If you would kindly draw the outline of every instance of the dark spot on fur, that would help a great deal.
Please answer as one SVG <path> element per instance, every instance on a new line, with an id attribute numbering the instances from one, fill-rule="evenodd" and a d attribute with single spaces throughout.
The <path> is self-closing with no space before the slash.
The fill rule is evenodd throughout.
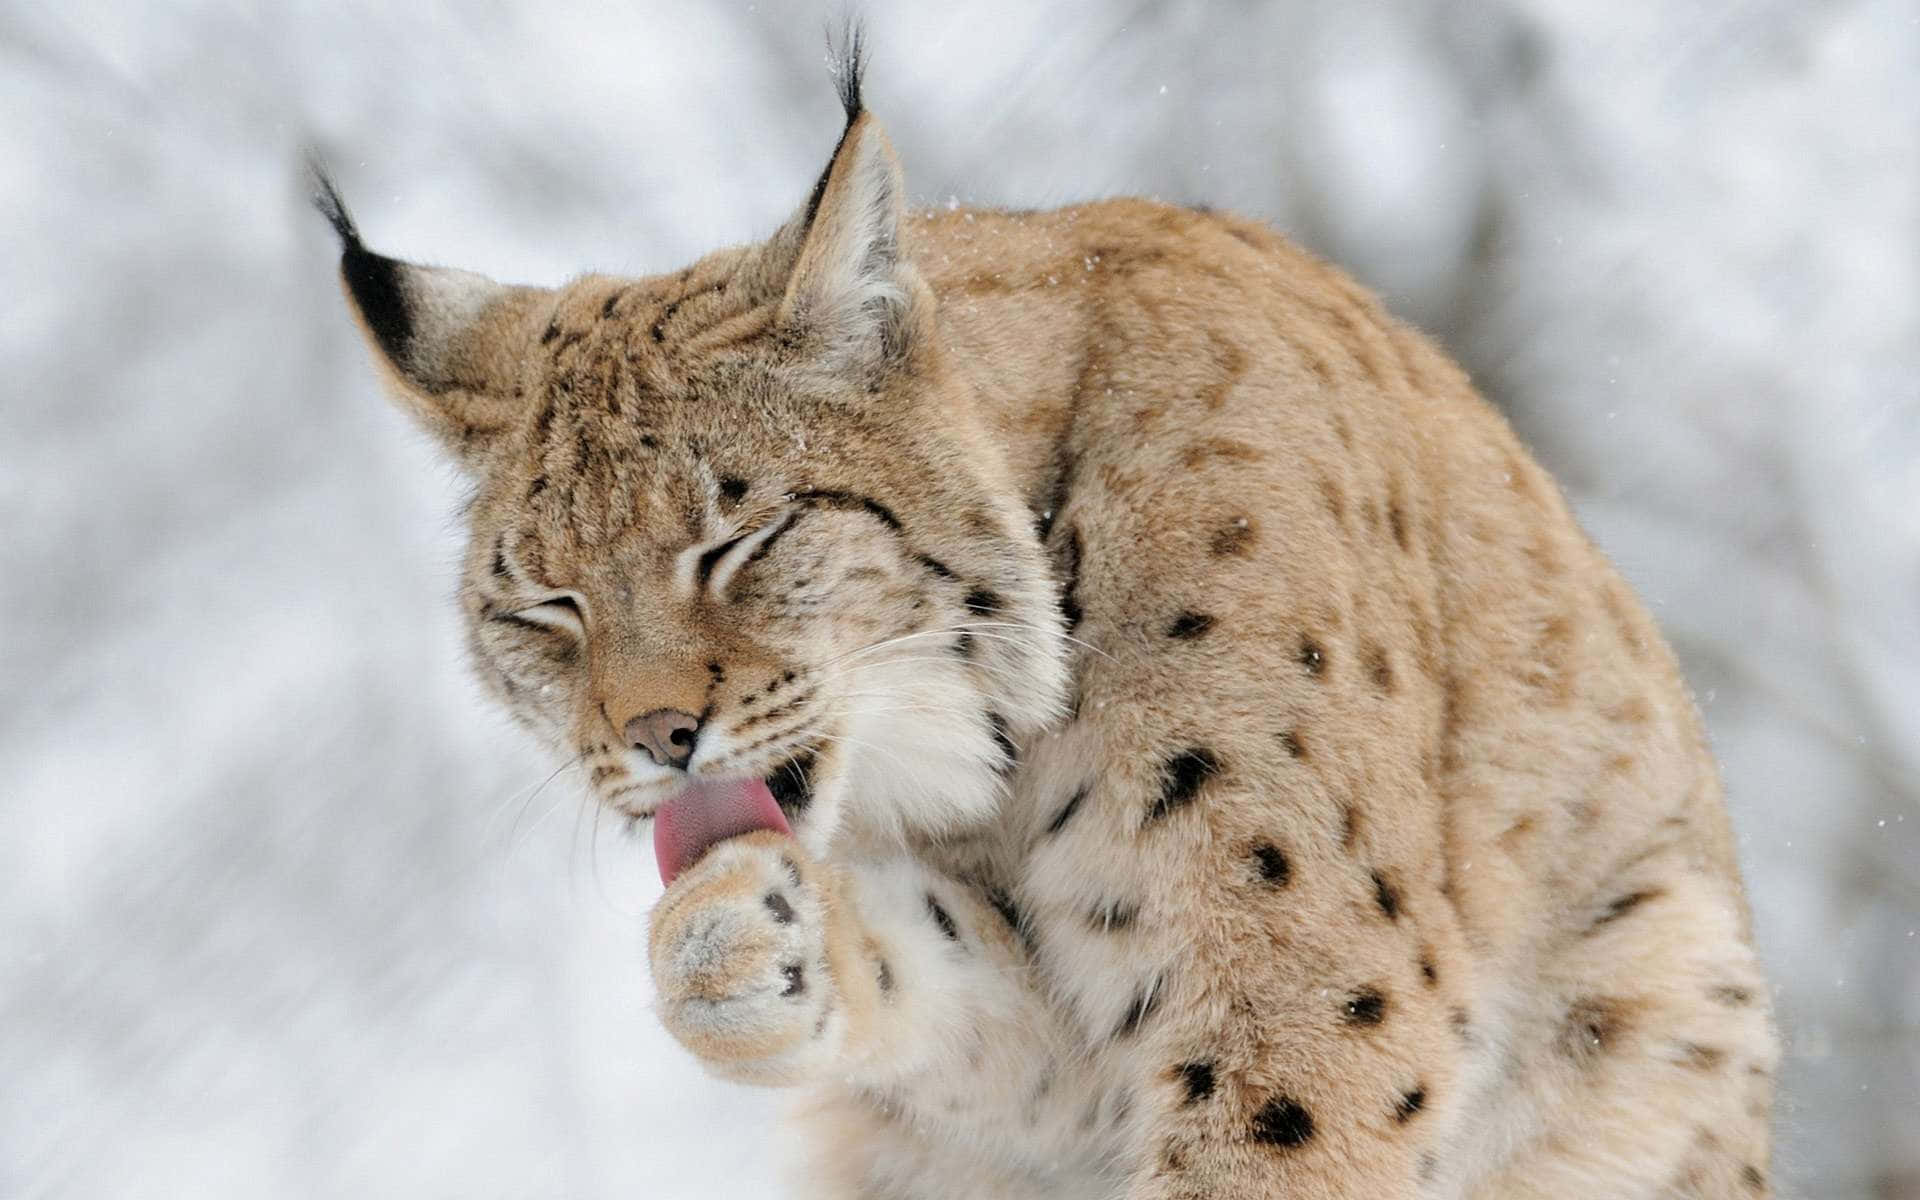
<path id="1" fill-rule="evenodd" d="M 1319 678 L 1324 676 L 1326 669 L 1326 658 L 1324 649 L 1313 638 L 1303 636 L 1300 643 L 1297 654 L 1298 660 L 1311 677 Z"/>
<path id="2" fill-rule="evenodd" d="M 1260 843 L 1254 847 L 1253 853 L 1261 879 L 1265 882 L 1277 886 L 1286 886 L 1290 881 L 1291 869 L 1287 858 L 1279 847 L 1271 843 Z"/>
<path id="3" fill-rule="evenodd" d="M 1212 750 L 1202 747 L 1193 747 L 1176 754 L 1163 765 L 1161 792 L 1149 809 L 1146 820 L 1150 822 L 1164 818 L 1174 811 L 1192 802 L 1207 779 L 1219 773 L 1222 764 Z"/>
<path id="4" fill-rule="evenodd" d="M 1124 930 L 1132 925 L 1138 917 L 1138 906 L 1119 901 L 1114 901 L 1097 908 L 1088 917 L 1090 927 L 1096 932 L 1111 932 L 1117 930 Z"/>
<path id="5" fill-rule="evenodd" d="M 1209 545 L 1211 554 L 1217 557 L 1243 556 L 1249 551 L 1256 535 L 1250 518 L 1242 516 L 1217 529 L 1211 537 Z"/>
<path id="6" fill-rule="evenodd" d="M 1628 914 L 1641 905 L 1664 894 L 1664 888 L 1649 888 L 1635 891 L 1620 897 L 1611 902 L 1603 913 L 1592 922 L 1587 932 L 1592 933 Z"/>
<path id="7" fill-rule="evenodd" d="M 781 862 L 783 869 L 793 886 L 798 887 L 802 885 L 802 876 L 797 863 L 790 857 L 782 855 Z"/>
<path id="8" fill-rule="evenodd" d="M 1430 1183 L 1437 1177 L 1439 1166 L 1439 1159 L 1437 1155 L 1431 1152 L 1423 1152 L 1419 1157 L 1417 1165 L 1418 1176 L 1422 1182 Z"/>
<path id="9" fill-rule="evenodd" d="M 1374 898 L 1381 911 L 1391 920 L 1397 920 L 1400 907 L 1400 898 L 1397 889 L 1389 883 L 1381 872 L 1375 871 L 1371 876 L 1374 887 Z"/>
<path id="10" fill-rule="evenodd" d="M 891 994 L 895 986 L 894 976 L 889 962 L 884 959 L 880 959 L 877 966 L 877 983 L 882 995 Z"/>
<path id="11" fill-rule="evenodd" d="M 1305 759 L 1308 755 L 1305 744 L 1300 734 L 1293 730 L 1282 731 L 1278 736 L 1282 746 L 1293 759 Z"/>
<path id="12" fill-rule="evenodd" d="M 1679 1056 L 1678 1060 L 1681 1064 L 1698 1071 L 1707 1072 L 1715 1071 L 1725 1063 L 1728 1054 L 1725 1050 L 1688 1041 L 1674 1043 Z"/>
<path id="13" fill-rule="evenodd" d="M 601 312 L 602 319 L 608 319 L 612 318 L 619 301 L 624 294 L 624 288 L 609 295 L 603 304 Z"/>
<path id="14" fill-rule="evenodd" d="M 1035 516 L 1035 528 L 1037 539 L 1043 543 L 1047 541 L 1055 522 L 1067 506 L 1075 472 L 1075 463 L 1064 440 L 1056 449 L 1051 468 L 1051 482 Z"/>
<path id="15" fill-rule="evenodd" d="M 1033 949 L 1032 932 L 1020 910 L 1007 892 L 999 888 L 988 888 L 985 892 L 987 899 L 1013 932 L 1029 950 Z"/>
<path id="16" fill-rule="evenodd" d="M 1180 614 L 1169 626 L 1166 631 L 1166 636 L 1177 639 L 1196 639 L 1206 634 L 1214 625 L 1214 618 L 1208 615 L 1187 611 Z"/>
<path id="17" fill-rule="evenodd" d="M 746 481 L 735 477 L 724 477 L 718 481 L 718 488 L 721 498 L 729 504 L 736 503 L 742 499 L 747 493 L 749 486 Z"/>
<path id="18" fill-rule="evenodd" d="M 930 915 L 944 937 L 953 941 L 959 941 L 958 927 L 949 913 L 930 891 L 925 897 L 925 903 Z"/>
<path id="19" fill-rule="evenodd" d="M 792 997 L 800 994 L 805 990 L 804 970 L 801 963 L 789 963 L 782 966 L 782 973 L 787 983 L 779 995 L 786 997 Z"/>
<path id="20" fill-rule="evenodd" d="M 1060 608 L 1069 633 L 1079 625 L 1084 615 L 1077 596 L 1077 588 L 1083 550 L 1080 534 L 1077 528 L 1070 527 L 1063 560 Z"/>
<path id="21" fill-rule="evenodd" d="M 1314 1132 L 1314 1122 L 1308 1111 L 1297 1102 L 1281 1095 L 1270 1100 L 1253 1116 L 1252 1135 L 1257 1142 L 1283 1148 L 1297 1147 L 1312 1139 Z"/>
<path id="22" fill-rule="evenodd" d="M 1626 1001 L 1605 997 L 1588 997 L 1575 1002 L 1569 1009 L 1562 1027 L 1560 1042 L 1563 1053 L 1578 1062 L 1588 1063 L 1619 1041 L 1628 1029 L 1629 1011 Z"/>
<path id="23" fill-rule="evenodd" d="M 1648 723 L 1652 718 L 1652 709 L 1644 698 L 1634 697 L 1605 710 L 1605 716 L 1617 723 L 1637 725 Z"/>
<path id="24" fill-rule="evenodd" d="M 529 484 L 526 494 L 526 500 L 530 502 L 537 496 L 546 490 L 548 486 L 548 480 L 544 473 L 536 476 Z"/>
<path id="25" fill-rule="evenodd" d="M 1010 766 L 1017 761 L 1018 750 L 1010 736 L 1006 719 L 999 712 L 988 710 L 987 717 L 993 737 L 1004 758 L 1003 766 Z"/>
<path id="26" fill-rule="evenodd" d="M 557 322 L 550 321 L 543 333 L 540 339 L 541 344 L 545 345 L 550 343 L 559 336 L 560 330 Z"/>
<path id="27" fill-rule="evenodd" d="M 1215 1066 L 1211 1061 L 1197 1061 L 1180 1064 L 1173 1069 L 1185 1088 L 1184 1103 L 1191 1104 L 1211 1096 L 1215 1088 Z"/>
<path id="28" fill-rule="evenodd" d="M 1509 851 L 1523 839 L 1535 831 L 1538 823 L 1535 815 L 1530 813 L 1521 816 L 1500 835 L 1498 841 L 1504 847 L 1508 847 Z"/>
<path id="29" fill-rule="evenodd" d="M 1161 995 L 1160 981 L 1155 980 L 1143 987 L 1135 996 L 1124 1013 L 1115 1033 L 1115 1038 L 1125 1038 L 1134 1034 L 1159 1006 Z"/>
<path id="30" fill-rule="evenodd" d="M 765 894 L 763 903 L 778 924 L 791 924 L 795 919 L 795 913 L 790 903 L 782 893 L 776 891 Z"/>
<path id="31" fill-rule="evenodd" d="M 1397 1123 L 1405 1124 L 1423 1110 L 1426 1099 L 1426 1093 L 1424 1087 L 1417 1087 L 1403 1094 L 1397 1102 L 1394 1116 Z"/>
<path id="32" fill-rule="evenodd" d="M 1346 506 L 1346 496 L 1338 482 L 1324 475 L 1319 478 L 1319 487 L 1325 507 L 1337 525 L 1344 525 Z"/>
<path id="33" fill-rule="evenodd" d="M 1741 1173 L 1742 1181 L 1747 1187 L 1756 1192 L 1765 1191 L 1766 1183 L 1764 1175 L 1755 1165 L 1748 1164 L 1743 1166 Z"/>
<path id="34" fill-rule="evenodd" d="M 1075 791 L 1064 805 L 1049 823 L 1045 830 L 1048 835 L 1058 833 L 1072 817 L 1087 797 L 1089 789 L 1084 786 Z"/>
<path id="35" fill-rule="evenodd" d="M 1394 677 L 1389 658 L 1385 650 L 1378 646 L 1369 644 L 1364 652 L 1366 667 L 1370 678 L 1376 690 L 1386 696 L 1394 692 Z"/>
<path id="36" fill-rule="evenodd" d="M 1374 1026 L 1384 1021 L 1387 1007 L 1387 1000 L 1379 990 L 1369 987 L 1352 994 L 1345 1002 L 1343 1018 L 1347 1024 L 1359 1026 Z"/>
<path id="37" fill-rule="evenodd" d="M 1753 993 L 1750 989 L 1735 985 L 1719 985 L 1709 989 L 1709 995 L 1715 1002 L 1727 1007 L 1740 1007 L 1750 1004 L 1753 1000 Z"/>
<path id="38" fill-rule="evenodd" d="M 1438 981 L 1438 973 L 1430 951 L 1422 955 L 1419 964 L 1424 981 L 1429 986 L 1435 986 Z"/>
<path id="39" fill-rule="evenodd" d="M 988 616 L 995 614 L 999 609 L 1002 602 L 1000 596 L 991 589 L 977 588 L 967 594 L 963 602 L 968 611 L 977 615 Z"/>
<path id="40" fill-rule="evenodd" d="M 1181 454 L 1180 463 L 1184 469 L 1193 470 L 1212 459 L 1222 459 L 1229 462 L 1243 463 L 1259 461 L 1263 456 L 1257 448 L 1243 441 L 1221 437 L 1212 437 L 1190 444 Z M 1216 391 L 1217 395 L 1224 397 L 1224 391 Z"/>
<path id="41" fill-rule="evenodd" d="M 680 301 L 676 300 L 666 304 L 658 318 L 651 328 L 652 339 L 657 343 L 664 342 L 664 329 L 668 322 L 675 316 L 680 305 Z"/>
<path id="42" fill-rule="evenodd" d="M 935 575 L 943 579 L 952 580 L 958 578 L 957 574 L 943 562 L 929 555 L 922 554 L 917 556 L 917 560 L 922 566 Z"/>
<path id="43" fill-rule="evenodd" d="M 1463 1044 L 1471 1044 L 1474 1039 L 1470 1015 L 1464 1007 L 1456 1007 L 1449 1013 L 1449 1024 L 1453 1029 L 1459 1041 Z"/>
<path id="44" fill-rule="evenodd" d="M 1401 507 L 1397 502 L 1391 502 L 1388 507 L 1387 516 L 1389 527 L 1396 543 L 1402 551 L 1410 550 L 1410 543 L 1407 522 Z"/>

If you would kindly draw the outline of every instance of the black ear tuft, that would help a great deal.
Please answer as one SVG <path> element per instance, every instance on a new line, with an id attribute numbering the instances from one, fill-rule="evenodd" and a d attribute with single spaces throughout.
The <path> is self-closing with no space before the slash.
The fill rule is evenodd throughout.
<path id="1" fill-rule="evenodd" d="M 356 247 L 361 244 L 357 229 L 326 169 L 317 153 L 309 152 L 306 163 L 309 180 L 311 201 L 316 209 L 332 226 L 346 248 Z"/>
<path id="2" fill-rule="evenodd" d="M 829 28 L 826 40 L 836 91 L 844 109 L 846 121 L 832 155 L 816 182 L 805 207 L 802 228 L 810 227 L 824 192 L 834 161 L 839 155 L 854 122 L 864 109 L 861 91 L 866 59 L 864 26 L 850 15 L 845 19 L 838 36 Z"/>
<path id="3" fill-rule="evenodd" d="M 343 234 L 348 240 L 341 258 L 341 274 L 367 326 L 396 366 L 409 366 L 408 350 L 414 333 L 412 312 L 402 291 L 402 273 L 406 266 L 397 260 L 370 252 L 349 234 Z"/>
<path id="4" fill-rule="evenodd" d="M 847 123 L 851 124 L 863 110 L 862 79 L 866 64 L 866 51 L 864 25 L 849 14 L 844 20 L 838 38 L 829 30 L 827 41 L 837 94 L 843 106 Z"/>
<path id="5" fill-rule="evenodd" d="M 406 353 L 413 334 L 413 319 L 401 287 L 404 263 L 367 251 L 337 189 L 317 155 L 309 154 L 307 163 L 312 203 L 342 240 L 341 274 L 364 321 L 396 367 L 407 363 Z"/>

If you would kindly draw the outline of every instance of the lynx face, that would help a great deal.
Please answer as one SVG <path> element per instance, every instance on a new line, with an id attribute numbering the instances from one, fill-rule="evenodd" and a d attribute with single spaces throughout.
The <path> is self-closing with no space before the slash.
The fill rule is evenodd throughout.
<path id="1" fill-rule="evenodd" d="M 841 145 L 803 211 L 764 245 L 720 252 L 676 275 L 633 281 L 590 276 L 556 290 L 501 286 L 465 272 L 410 265 L 370 253 L 324 179 L 319 202 L 344 239 L 343 279 L 397 397 L 446 443 L 478 483 L 462 596 L 480 676 L 521 721 L 581 764 L 601 801 L 637 819 L 673 808 L 681 858 L 732 832 L 790 821 L 809 845 L 822 847 L 856 795 L 863 825 L 934 830 L 990 812 L 1015 739 L 1054 717 L 1064 689 L 1058 604 L 1031 522 L 1000 457 L 976 427 L 966 387 L 945 371 L 933 298 L 899 250 L 899 177 L 891 150 L 853 96 Z"/>

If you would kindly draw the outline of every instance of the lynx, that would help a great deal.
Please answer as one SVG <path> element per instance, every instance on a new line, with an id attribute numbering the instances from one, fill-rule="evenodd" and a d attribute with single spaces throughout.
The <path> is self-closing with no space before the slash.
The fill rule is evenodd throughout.
<path id="1" fill-rule="evenodd" d="M 841 1200 L 1764 1197 L 1776 1042 L 1717 774 L 1671 652 L 1543 471 L 1455 365 L 1345 276 L 1253 220 L 1127 198 L 1040 212 L 906 210 L 895 152 L 862 100 L 857 42 L 837 70 L 847 124 L 812 194 L 773 236 L 652 279 L 587 275 L 558 288 L 514 286 L 372 253 L 323 175 L 316 200 L 341 237 L 343 284 L 387 384 L 475 483 L 460 599 L 479 677 L 525 726 L 583 768 L 598 802 L 652 828 L 665 891 L 648 932 L 659 1018 L 700 1064 L 726 1078 L 807 1090 L 796 1194 Z"/>

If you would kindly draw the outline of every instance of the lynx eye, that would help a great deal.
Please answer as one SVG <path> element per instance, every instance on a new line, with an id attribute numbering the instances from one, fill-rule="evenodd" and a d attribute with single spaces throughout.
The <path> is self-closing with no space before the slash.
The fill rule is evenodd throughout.
<path id="1" fill-rule="evenodd" d="M 585 614 L 578 599 L 570 595 L 560 595 L 528 607 L 497 615 L 495 619 L 503 622 L 545 630 L 563 631 L 578 637 L 585 635 Z"/>

